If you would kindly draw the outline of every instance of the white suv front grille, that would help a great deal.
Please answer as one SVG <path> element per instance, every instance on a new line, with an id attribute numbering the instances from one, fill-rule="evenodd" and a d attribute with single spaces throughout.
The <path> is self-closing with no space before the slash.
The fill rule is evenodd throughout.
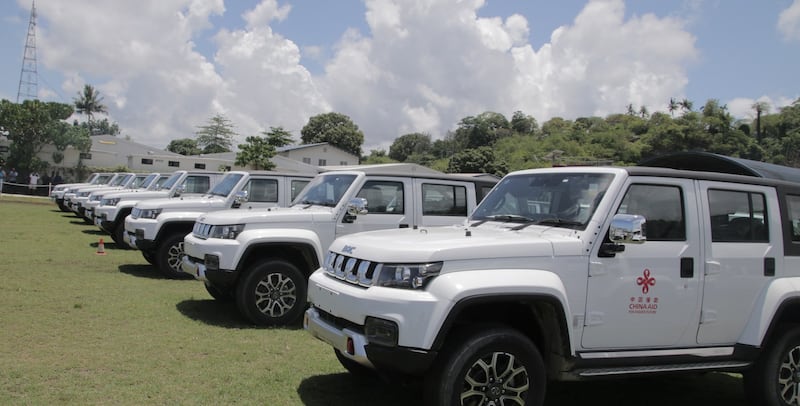
<path id="1" fill-rule="evenodd" d="M 380 269 L 382 265 L 377 263 L 372 262 L 331 252 L 329 252 L 323 265 L 323 268 L 328 276 L 360 286 L 368 287 L 372 285 L 372 278 Z"/>
<path id="2" fill-rule="evenodd" d="M 195 237 L 203 239 L 208 239 L 212 229 L 212 225 L 203 223 L 196 222 L 193 227 L 192 233 Z"/>

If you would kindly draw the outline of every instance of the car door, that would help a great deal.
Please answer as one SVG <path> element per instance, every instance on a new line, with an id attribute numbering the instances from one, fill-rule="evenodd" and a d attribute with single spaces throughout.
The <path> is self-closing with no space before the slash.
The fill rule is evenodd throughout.
<path id="1" fill-rule="evenodd" d="M 415 212 L 416 219 L 415 223 L 422 226 L 436 226 L 460 224 L 472 213 L 468 211 L 476 206 L 476 197 L 473 187 L 462 182 L 432 179 L 419 178 L 414 180 L 414 191 L 416 196 L 415 201 L 419 207 Z"/>
<path id="2" fill-rule="evenodd" d="M 645 226 L 647 241 L 642 244 L 626 244 L 621 252 L 606 251 L 600 246 L 594 247 L 590 260 L 586 309 L 581 346 L 592 349 L 623 349 L 690 345 L 694 344 L 699 310 L 699 285 L 701 278 L 702 239 L 694 181 L 687 179 L 653 178 L 637 178 L 634 182 L 628 181 L 625 194 L 616 203 L 616 213 L 644 215 L 647 222 Z"/>
<path id="3" fill-rule="evenodd" d="M 340 216 L 339 223 L 337 227 L 337 236 L 366 231 L 395 228 L 407 228 L 412 226 L 413 212 L 411 178 L 379 177 L 369 177 L 362 185 L 354 197 L 366 199 L 367 203 L 367 213 L 357 215 L 354 219 L 347 215 Z"/>
<path id="4" fill-rule="evenodd" d="M 704 221 L 711 235 L 705 239 L 706 260 L 704 264 L 705 279 L 703 288 L 702 311 L 697 336 L 698 344 L 728 344 L 736 342 L 743 330 L 759 294 L 775 275 L 775 269 L 782 268 L 782 243 L 781 230 L 777 227 L 769 228 L 769 218 L 780 216 L 776 194 L 773 188 L 761 186 L 706 181 L 699 183 L 702 206 L 705 211 Z"/>

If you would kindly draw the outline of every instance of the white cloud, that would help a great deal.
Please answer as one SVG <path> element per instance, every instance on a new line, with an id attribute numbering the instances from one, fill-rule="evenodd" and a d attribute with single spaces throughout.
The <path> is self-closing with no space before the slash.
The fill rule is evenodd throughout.
<path id="1" fill-rule="evenodd" d="M 777 24 L 778 29 L 784 36 L 788 40 L 800 40 L 800 0 L 794 0 L 794 2 L 786 9 L 779 14 L 778 25 Z"/>
<path id="2" fill-rule="evenodd" d="M 315 114 L 334 110 L 350 116 L 366 135 L 365 151 L 376 145 L 387 145 L 398 136 L 410 132 L 428 132 L 435 138 L 441 137 L 464 117 L 491 110 L 508 116 L 518 109 L 542 121 L 558 115 L 568 118 L 622 111 L 627 104 L 646 105 L 651 111 L 665 106 L 670 97 L 680 96 L 687 83 L 686 66 L 697 56 L 693 37 L 684 29 L 682 21 L 648 14 L 626 18 L 623 0 L 590 1 L 572 23 L 555 29 L 549 42 L 535 49 L 530 45 L 528 20 L 519 14 L 485 18 L 477 16 L 484 0 L 365 0 L 368 34 L 351 29 L 341 35 L 321 75 L 315 78 L 301 63 L 301 52 L 293 41 L 275 33 L 269 24 L 293 18 L 290 7 L 273 0 L 264 0 L 241 15 L 240 27 L 214 31 L 211 18 L 225 13 L 224 0 L 143 0 L 136 2 L 98 2 L 90 0 L 39 3 L 41 63 L 65 74 L 64 93 L 72 97 L 88 82 L 102 92 L 111 117 L 136 141 L 164 148 L 171 139 L 193 137 L 196 129 L 216 113 L 226 114 L 243 138 L 272 126 L 283 126 L 299 140 L 299 130 Z M 213 35 L 216 51 L 210 60 L 194 47 L 199 37 Z M 302 54 L 311 58 L 321 55 L 321 48 L 306 47 Z"/>
<path id="3" fill-rule="evenodd" d="M 734 118 L 739 119 L 750 120 L 755 119 L 755 111 L 752 106 L 757 102 L 765 102 L 769 107 L 768 113 L 771 114 L 779 113 L 780 108 L 788 106 L 792 104 L 794 100 L 786 97 L 781 97 L 774 99 L 768 96 L 762 96 L 756 99 L 748 98 L 735 98 L 726 103 L 729 112 Z"/>
<path id="4" fill-rule="evenodd" d="M 132 136 L 136 141 L 163 148 L 173 139 L 194 137 L 197 127 L 206 123 L 211 116 L 220 112 L 232 121 L 241 137 L 236 143 L 271 126 L 283 126 L 299 137 L 299 130 L 311 115 L 330 109 L 315 89 L 309 73 L 299 64 L 300 54 L 294 43 L 273 33 L 268 24 L 288 17 L 290 6 L 278 7 L 276 0 L 265 0 L 241 16 L 244 28 L 230 31 L 220 30 L 214 37 L 219 49 L 211 61 L 195 50 L 194 40 L 212 27 L 210 18 L 225 12 L 223 0 L 144 0 L 136 2 L 97 2 L 89 0 L 76 0 L 69 2 L 50 2 L 39 5 L 39 17 L 44 23 L 39 35 L 42 60 L 47 67 L 65 73 L 62 89 L 72 98 L 87 83 L 95 86 L 102 94 L 112 120 L 119 122 L 124 134 Z"/>
<path id="5" fill-rule="evenodd" d="M 543 121 L 555 116 L 570 118 L 622 111 L 627 104 L 645 105 L 652 110 L 665 107 L 669 98 L 683 93 L 688 80 L 685 66 L 696 58 L 695 39 L 684 29 L 682 21 L 648 14 L 625 19 L 623 0 L 590 1 L 573 22 L 554 31 L 550 42 L 535 50 L 528 42 L 528 22 L 522 15 L 513 15 L 505 19 L 477 17 L 477 12 L 484 1 L 432 0 L 403 1 L 395 0 L 366 0 L 367 18 L 372 38 L 350 33 L 343 37 L 320 82 L 326 98 L 336 110 L 350 115 L 366 134 L 365 151 L 372 145 L 384 145 L 400 135 L 414 131 L 429 132 L 436 138 L 441 137 L 463 117 L 491 110 L 509 116 L 518 109 Z"/>

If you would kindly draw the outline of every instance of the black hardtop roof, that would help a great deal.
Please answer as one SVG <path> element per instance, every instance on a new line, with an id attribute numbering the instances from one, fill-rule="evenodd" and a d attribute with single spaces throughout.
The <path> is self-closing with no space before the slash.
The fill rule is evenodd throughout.
<path id="1" fill-rule="evenodd" d="M 441 180 L 464 182 L 479 184 L 489 184 L 493 185 L 499 182 L 500 178 L 482 177 L 477 177 L 465 176 L 462 174 L 429 173 L 425 172 L 419 173 L 402 173 L 391 169 L 377 168 L 373 168 L 365 169 L 349 169 L 333 170 L 320 173 L 318 176 L 329 175 L 335 175 L 339 173 L 345 173 L 362 172 L 369 176 L 396 177 L 416 178 L 420 179 Z"/>
<path id="2" fill-rule="evenodd" d="M 800 183 L 800 169 L 768 163 L 706 152 L 694 151 L 685 151 L 659 156 L 642 161 L 639 166 L 668 168 L 693 171 L 712 172 L 741 175 Z"/>

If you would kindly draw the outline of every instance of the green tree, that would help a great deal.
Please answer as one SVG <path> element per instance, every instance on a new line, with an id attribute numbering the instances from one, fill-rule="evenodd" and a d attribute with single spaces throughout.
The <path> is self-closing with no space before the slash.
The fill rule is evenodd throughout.
<path id="1" fill-rule="evenodd" d="M 533 135 L 538 128 L 538 124 L 535 118 L 529 115 L 524 114 L 522 111 L 515 111 L 510 122 L 510 126 L 512 130 L 520 134 L 525 135 Z"/>
<path id="2" fill-rule="evenodd" d="M 97 90 L 92 86 L 86 83 L 82 92 L 78 92 L 78 97 L 74 99 L 75 111 L 80 114 L 84 114 L 87 116 L 90 123 L 93 121 L 93 115 L 96 113 L 107 113 L 107 109 L 105 105 L 102 104 L 103 98 Z"/>
<path id="3" fill-rule="evenodd" d="M 355 123 L 346 115 L 333 112 L 312 116 L 307 124 L 301 130 L 301 139 L 303 144 L 309 144 L 326 142 L 341 149 L 360 157 L 361 155 L 361 147 L 364 142 L 364 135 Z"/>
<path id="4" fill-rule="evenodd" d="M 429 134 L 415 133 L 409 133 L 396 138 L 389 149 L 388 155 L 391 159 L 402 162 L 405 162 L 409 156 L 416 154 L 421 155 L 426 154 L 430 154 L 432 147 L 431 137 Z"/>
<path id="5" fill-rule="evenodd" d="M 386 151 L 382 149 L 374 149 L 370 151 L 370 155 L 361 157 L 361 163 L 369 165 L 374 164 L 382 164 L 396 162 L 396 161 L 388 157 Z"/>
<path id="6" fill-rule="evenodd" d="M 266 137 L 269 144 L 277 148 L 292 144 L 294 140 L 290 132 L 280 126 L 278 127 L 270 127 L 270 132 L 262 132 Z"/>
<path id="7" fill-rule="evenodd" d="M 91 135 L 107 134 L 106 135 L 116 136 L 120 134 L 120 129 L 117 123 L 110 122 L 107 118 L 100 120 L 96 120 L 79 123 L 75 120 L 72 125 L 84 127 Z"/>
<path id="8" fill-rule="evenodd" d="M 502 138 L 510 136 L 512 132 L 509 121 L 502 114 L 488 111 L 475 116 L 469 116 L 462 119 L 459 124 L 455 132 L 455 138 L 458 144 L 463 148 L 476 148 L 484 146 L 490 146 Z"/>
<path id="9" fill-rule="evenodd" d="M 469 149 L 456 153 L 450 160 L 448 167 L 447 172 L 452 173 L 488 173 L 500 176 L 505 175 L 508 171 L 507 165 L 503 162 L 498 162 L 491 147 L 485 146 L 480 148 Z"/>
<path id="10" fill-rule="evenodd" d="M 202 153 L 213 153 L 230 152 L 233 142 L 234 137 L 238 135 L 233 129 L 233 123 L 221 114 L 218 114 L 209 119 L 206 125 L 198 127 L 199 131 L 196 133 L 198 137 L 197 140 L 198 146 L 202 149 Z"/>
<path id="11" fill-rule="evenodd" d="M 274 169 L 275 165 L 270 159 L 276 154 L 275 146 L 269 143 L 269 137 L 247 136 L 245 144 L 239 144 L 239 151 L 236 155 L 235 164 L 243 167 L 250 166 L 256 170 L 269 170 Z"/>
<path id="12" fill-rule="evenodd" d="M 176 153 L 187 156 L 192 155 L 198 155 L 203 152 L 198 145 L 197 140 L 189 138 L 171 140 L 166 149 L 171 152 Z"/>
<path id="13" fill-rule="evenodd" d="M 65 121 L 73 114 L 73 107 L 67 104 L 34 100 L 25 100 L 20 105 L 3 99 L 0 103 L 0 132 L 6 135 L 10 142 L 8 165 L 13 166 L 21 172 L 28 172 L 34 170 L 40 171 L 47 167 L 47 163 L 37 157 L 43 146 L 52 143 L 61 151 L 71 145 L 85 152 L 91 145 L 87 132 L 72 126 Z"/>

